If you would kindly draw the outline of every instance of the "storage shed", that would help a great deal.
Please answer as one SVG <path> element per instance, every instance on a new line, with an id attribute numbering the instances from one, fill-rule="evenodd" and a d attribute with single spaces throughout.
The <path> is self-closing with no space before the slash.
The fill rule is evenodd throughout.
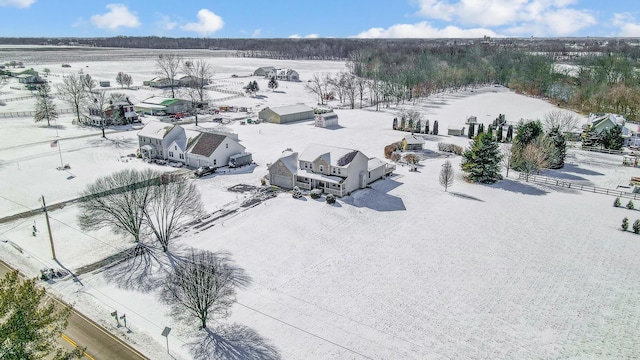
<path id="1" fill-rule="evenodd" d="M 316 114 L 315 117 L 315 126 L 324 128 L 337 127 L 339 126 L 338 120 L 338 116 L 336 113 L 332 112 L 325 112 L 327 113 Z"/>
<path id="2" fill-rule="evenodd" d="M 259 119 L 260 119 L 266 122 L 281 124 L 290 122 L 314 119 L 314 111 L 311 107 L 301 104 L 297 105 L 293 105 L 280 107 L 268 108 L 268 107 L 259 112 Z"/>

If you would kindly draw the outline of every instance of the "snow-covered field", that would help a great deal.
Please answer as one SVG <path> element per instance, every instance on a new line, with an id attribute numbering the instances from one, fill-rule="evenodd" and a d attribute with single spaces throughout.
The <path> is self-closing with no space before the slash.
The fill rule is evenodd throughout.
<path id="1" fill-rule="evenodd" d="M 614 197 L 520 182 L 512 171 L 507 179 L 491 186 L 468 184 L 461 179 L 458 156 L 449 157 L 458 173 L 448 193 L 437 182 L 444 155 L 424 159 L 417 173 L 399 165 L 394 175 L 340 200 L 333 206 L 309 198 L 295 199 L 286 193 L 216 222 L 214 226 L 202 231 L 189 227 L 174 242 L 174 253 L 190 247 L 228 252 L 253 280 L 247 288 L 240 290 L 230 317 L 215 324 L 216 342 L 206 343 L 205 334 L 172 319 L 168 308 L 158 300 L 156 282 L 121 271 L 109 271 L 80 275 L 82 285 L 69 279 L 45 286 L 154 359 L 168 358 L 161 332 L 165 325 L 174 328 L 169 337 L 171 353 L 177 359 L 191 359 L 203 353 L 231 358 L 234 351 L 254 358 L 311 359 L 615 359 L 640 357 L 637 333 L 640 322 L 640 264 L 637 260 L 640 237 L 618 230 L 623 217 L 640 218 L 639 212 L 612 207 Z M 340 129 L 319 129 L 309 123 L 240 125 L 239 121 L 227 125 L 254 156 L 257 167 L 196 180 L 208 212 L 234 207 L 249 195 L 226 190 L 236 184 L 259 185 L 267 167 L 285 147 L 301 152 L 309 142 L 359 149 L 369 156 L 383 157 L 383 146 L 400 140 L 404 134 L 390 129 L 398 108 L 417 108 L 427 119 L 439 121 L 442 135 L 448 126 L 459 127 L 472 114 L 486 125 L 501 113 L 510 121 L 539 118 L 556 107 L 543 101 L 514 94 L 503 88 L 492 87 L 440 95 L 412 104 L 375 109 L 338 110 Z M 57 131 L 25 118 L 0 119 L 0 217 L 38 207 L 38 197 L 44 195 L 49 204 L 73 198 L 94 179 L 120 168 L 154 166 L 136 160 L 120 161 L 122 156 L 136 151 L 136 129 L 122 129 L 102 139 L 97 129 L 77 128 L 67 114 L 59 119 Z M 259 80 L 261 97 L 224 100 L 217 105 L 249 106 L 254 111 L 262 107 L 299 103 L 314 105 L 317 101 L 303 89 L 304 83 L 280 82 L 279 92 L 268 91 L 265 80 L 257 78 L 231 78 L 232 74 L 244 76 L 260 66 L 292 67 L 298 71 L 303 81 L 315 73 L 341 71 L 345 63 L 211 57 L 216 82 L 227 83 L 230 90 L 239 90 L 248 80 Z M 85 233 L 79 230 L 75 204 L 50 212 L 56 252 L 62 265 L 75 270 L 131 246 L 128 240 L 106 229 Z M 34 277 L 41 267 L 59 267 L 51 258 L 43 215 L 0 224 L 0 257 Z M 621 166 L 621 157 L 570 150 L 565 169 L 547 174 L 578 183 L 614 189 L 638 174 L 636 169 Z M 120 59 L 64 61 L 96 78 L 113 80 L 120 70 L 134 75 L 134 86 L 153 76 L 153 57 L 145 58 L 138 51 Z M 440 141 L 466 146 L 468 138 L 428 135 L 426 148 L 435 151 Z M 33 68 L 50 67 L 54 84 L 63 69 L 52 60 L 45 61 L 34 56 Z M 28 100 L 0 105 L 0 112 L 30 111 L 34 104 Z M 126 313 L 131 333 L 115 326 L 109 312 Z M 59 135 L 63 161 L 72 169 L 59 172 L 60 153 L 49 145 Z M 0 99 L 22 96 L 19 91 L 4 87 Z M 140 101 L 153 91 L 139 90 L 128 93 Z M 31 233 L 34 220 L 39 231 L 34 238 Z M 200 127 L 216 127 L 214 123 L 203 121 Z M 150 277 L 161 278 L 163 274 L 159 269 Z M 214 100 L 228 95 L 212 93 Z"/>

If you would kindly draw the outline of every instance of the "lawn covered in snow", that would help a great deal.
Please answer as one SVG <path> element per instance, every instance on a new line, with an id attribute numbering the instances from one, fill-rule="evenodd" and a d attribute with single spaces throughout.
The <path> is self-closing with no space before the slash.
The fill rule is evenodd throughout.
<path id="1" fill-rule="evenodd" d="M 165 273 L 157 263 L 146 272 L 124 267 L 80 275 L 79 282 L 69 278 L 46 285 L 50 292 L 56 293 L 154 359 L 167 359 L 162 328 L 173 327 L 169 339 L 172 356 L 186 360 L 204 353 L 230 356 L 232 351 L 261 358 L 321 359 L 522 359 L 555 358 L 590 359 L 640 357 L 637 332 L 640 321 L 640 265 L 637 260 L 640 236 L 619 231 L 622 218 L 628 217 L 631 223 L 640 217 L 638 211 L 612 207 L 614 197 L 521 182 L 515 172 L 494 185 L 467 184 L 462 178 L 459 157 L 436 153 L 438 141 L 468 146 L 467 138 L 428 135 L 425 147 L 435 153 L 420 163 L 417 173 L 399 165 L 393 175 L 330 205 L 307 197 L 294 200 L 288 192 L 215 222 L 205 230 L 186 226 L 172 244 L 172 254 L 179 255 L 189 247 L 226 252 L 252 279 L 250 286 L 240 290 L 230 317 L 214 324 L 215 337 L 189 326 L 175 322 L 158 296 L 158 285 Z M 235 208 L 252 194 L 228 191 L 235 184 L 259 186 L 267 168 L 286 147 L 301 152 L 309 142 L 358 149 L 369 156 L 383 157 L 383 146 L 401 140 L 405 133 L 390 129 L 399 109 L 413 108 L 423 113 L 423 119 L 438 120 L 443 135 L 449 126 L 460 127 L 471 114 L 487 125 L 501 113 L 510 121 L 539 118 L 556 107 L 544 101 L 517 95 L 503 88 L 490 87 L 434 96 L 420 101 L 376 109 L 336 110 L 341 120 L 339 129 L 318 129 L 310 123 L 241 125 L 239 121 L 226 125 L 253 155 L 256 166 L 194 180 L 200 189 L 208 213 Z M 66 114 L 57 121 L 57 131 L 25 118 L 3 119 L 0 136 L 0 217 L 39 207 L 38 198 L 43 194 L 50 204 L 74 198 L 90 182 L 117 169 L 152 167 L 169 172 L 176 169 L 121 158 L 137 149 L 136 128 L 120 128 L 101 139 L 98 129 L 75 127 Z M 248 106 L 252 118 L 260 107 L 303 103 L 315 105 L 315 97 L 304 90 L 304 81 L 315 73 L 341 71 L 345 63 L 208 57 L 215 69 L 214 80 L 238 91 L 247 81 L 257 79 L 262 90 L 256 98 L 240 97 L 216 105 Z M 130 239 L 107 230 L 80 232 L 76 219 L 79 208 L 72 204 L 50 212 L 57 255 L 63 267 L 75 270 L 132 246 Z M 42 267 L 61 267 L 52 261 L 43 215 L 0 224 L 0 257 L 34 277 Z M 566 181 L 614 189 L 638 174 L 637 169 L 622 166 L 622 157 L 570 149 L 565 169 L 546 173 Z M 134 74 L 134 86 L 153 75 L 153 57 L 146 58 L 137 50 L 120 59 L 62 60 L 98 79 L 114 80 L 118 70 Z M 267 91 L 266 80 L 259 78 L 231 78 L 231 74 L 248 75 L 255 67 L 270 66 L 295 68 L 300 74 L 303 83 L 280 82 L 279 92 Z M 438 184 L 438 173 L 446 158 L 453 163 L 457 178 L 448 193 Z M 132 333 L 116 327 L 109 313 L 115 309 L 126 314 Z M 54 83 L 60 65 L 34 56 L 33 68 L 50 67 Z M 147 90 L 129 91 L 138 101 L 154 92 Z M 0 98 L 19 97 L 18 91 L 4 88 Z M 15 102 L 6 102 L 0 112 L 19 111 Z M 60 153 L 71 169 L 60 172 Z M 204 117 L 200 127 L 218 127 Z M 61 148 L 49 147 L 58 134 Z M 38 229 L 35 238 L 30 231 L 35 220 Z M 27 99 L 20 107 L 33 107 Z"/>

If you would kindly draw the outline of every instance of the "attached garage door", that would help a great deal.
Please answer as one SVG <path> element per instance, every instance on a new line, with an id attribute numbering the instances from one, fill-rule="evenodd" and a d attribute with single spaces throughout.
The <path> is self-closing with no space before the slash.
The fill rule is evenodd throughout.
<path id="1" fill-rule="evenodd" d="M 275 174 L 271 176 L 271 184 L 277 186 L 289 189 L 293 189 L 292 178 L 286 176 L 282 176 L 276 175 Z"/>

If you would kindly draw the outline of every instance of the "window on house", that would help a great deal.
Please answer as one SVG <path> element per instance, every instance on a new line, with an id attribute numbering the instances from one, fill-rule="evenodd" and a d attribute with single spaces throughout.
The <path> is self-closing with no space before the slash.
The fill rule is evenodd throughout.
<path id="1" fill-rule="evenodd" d="M 320 172 L 323 172 L 324 169 L 323 166 L 320 166 L 319 169 Z"/>
<path id="2" fill-rule="evenodd" d="M 227 142 L 226 147 L 227 149 L 229 144 Z"/>
<path id="3" fill-rule="evenodd" d="M 338 171 L 338 174 L 341 174 L 341 169 L 336 170 Z"/>
<path id="4" fill-rule="evenodd" d="M 213 166 L 217 165 L 217 159 L 214 159 L 213 165 L 215 165 Z"/>
<path id="5" fill-rule="evenodd" d="M 179 154 L 180 159 L 184 159 L 184 154 Z"/>
<path id="6" fill-rule="evenodd" d="M 177 146 L 176 147 L 175 145 L 174 150 L 177 150 Z"/>
<path id="7" fill-rule="evenodd" d="M 171 157 L 175 156 L 173 154 L 173 152 L 169 152 L 169 156 Z"/>
<path id="8" fill-rule="evenodd" d="M 370 180 L 371 176 L 371 172 L 368 173 L 368 177 Z"/>
<path id="9" fill-rule="evenodd" d="M 334 168 L 332 168 L 332 173 L 335 174 L 336 173 L 336 169 Z"/>

